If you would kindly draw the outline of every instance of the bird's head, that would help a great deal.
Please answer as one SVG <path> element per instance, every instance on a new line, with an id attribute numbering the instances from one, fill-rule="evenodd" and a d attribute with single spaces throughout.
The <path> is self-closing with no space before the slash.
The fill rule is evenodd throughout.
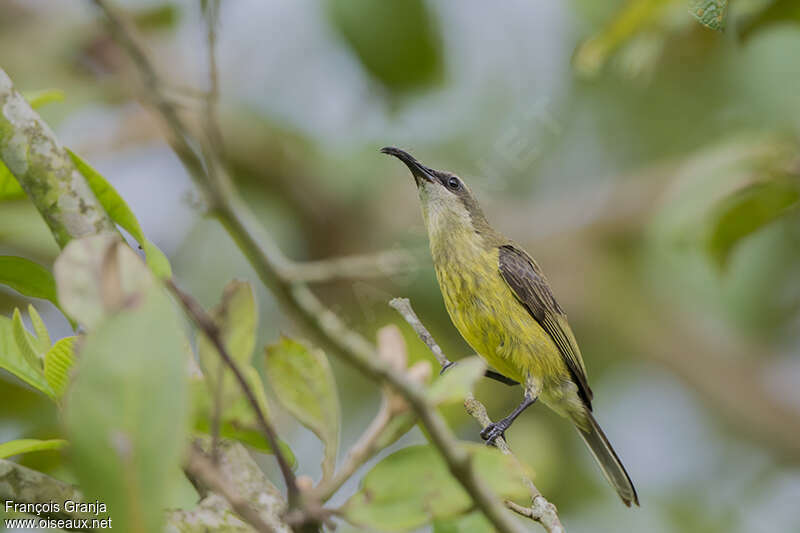
<path id="1" fill-rule="evenodd" d="M 470 189 L 463 180 L 451 172 L 435 170 L 424 165 L 408 153 L 398 148 L 392 147 L 384 147 L 381 152 L 398 158 L 409 168 L 418 188 L 424 218 L 430 233 L 437 233 L 441 230 L 469 230 L 480 232 L 487 224 L 484 216 Z"/>

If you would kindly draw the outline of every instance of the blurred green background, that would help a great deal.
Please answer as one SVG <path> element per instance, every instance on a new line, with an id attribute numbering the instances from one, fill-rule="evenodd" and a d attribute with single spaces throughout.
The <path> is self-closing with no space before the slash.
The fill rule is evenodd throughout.
<path id="1" fill-rule="evenodd" d="M 474 188 L 492 224 L 530 251 L 544 268 L 581 344 L 595 396 L 595 411 L 640 491 L 641 509 L 624 509 L 567 423 L 541 407 L 529 410 L 508 433 L 512 449 L 535 470 L 537 487 L 558 507 L 568 531 L 728 532 L 800 531 L 800 335 L 800 214 L 797 209 L 800 172 L 800 14 L 793 0 L 741 0 L 732 4 L 725 33 L 710 31 L 691 17 L 683 0 L 518 0 L 502 2 L 423 0 L 223 1 L 217 39 L 224 153 L 246 198 L 288 255 L 299 261 L 396 249 L 412 249 L 418 267 L 401 275 L 316 285 L 314 291 L 349 323 L 370 336 L 387 322 L 403 326 L 413 360 L 433 358 L 386 304 L 392 296 L 407 296 L 451 359 L 471 354 L 446 315 L 432 269 L 412 179 L 403 166 L 377 152 L 385 144 L 405 148 L 429 166 L 456 172 Z M 89 2 L 2 0 L 0 4 L 0 64 L 23 92 L 58 87 L 67 98 L 41 110 L 63 143 L 88 159 L 111 181 L 137 214 L 146 234 L 170 256 L 178 280 L 205 304 L 213 306 L 230 277 L 258 280 L 240 253 L 216 222 L 205 220 L 193 185 L 162 137 L 159 123 L 136 100 L 136 76 Z M 206 32 L 198 2 L 119 1 L 137 23 L 175 101 L 188 113 L 202 109 L 201 93 L 207 89 Z M 0 442 L 20 437 L 51 438 L 60 430 L 51 402 L 0 373 Z M 16 254 L 50 265 L 59 249 L 27 199 L 0 204 L 0 254 Z M 343 454 L 376 412 L 380 395 L 373 385 L 333 359 L 344 411 Z M 299 458 L 299 472 L 318 478 L 320 446 L 312 434 L 278 411 L 278 429 Z M 262 286 L 259 290 L 262 345 L 294 329 Z M 520 402 L 521 390 L 486 381 L 475 392 L 496 419 Z M 445 412 L 461 438 L 479 441 L 476 423 L 457 406 Z M 23 455 L 23 464 L 65 476 L 57 452 Z M 36 302 L 54 336 L 67 335 L 68 325 L 48 303 Z M 24 301 L 17 294 L 0 288 L 0 311 L 7 315 Z M 386 452 L 424 439 L 417 428 Z M 356 490 L 351 482 L 334 503 Z M 263 461 L 277 483 L 271 458 Z"/>

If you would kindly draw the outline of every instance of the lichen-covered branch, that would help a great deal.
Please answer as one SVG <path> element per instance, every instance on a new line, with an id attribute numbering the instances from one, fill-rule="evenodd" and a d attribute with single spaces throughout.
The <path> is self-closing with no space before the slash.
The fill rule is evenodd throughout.
<path id="1" fill-rule="evenodd" d="M 223 440 L 219 445 L 216 464 L 208 455 L 209 444 L 198 440 L 192 448 L 185 469 L 190 479 L 204 497 L 204 501 L 216 494 L 222 496 L 236 514 L 258 531 L 280 533 L 290 533 L 291 529 L 281 518 L 286 509 L 286 502 L 276 487 L 272 485 L 244 447 L 238 443 Z"/>
<path id="2" fill-rule="evenodd" d="M 0 68 L 0 158 L 19 182 L 41 214 L 48 225 L 58 244 L 62 247 L 73 238 L 116 231 L 115 226 L 76 167 L 66 151 L 57 140 L 51 129 L 30 106 L 21 94 L 16 90 L 7 74 Z"/>
<path id="3" fill-rule="evenodd" d="M 77 487 L 11 461 L 0 459 L 0 501 L 9 501 L 21 504 L 39 504 L 50 501 L 60 503 L 60 511 L 56 513 L 43 513 L 37 516 L 57 520 L 93 520 L 97 516 L 92 512 L 83 513 L 79 511 L 66 512 L 63 503 L 69 500 L 76 503 L 85 502 L 84 496 Z M 267 527 L 263 530 L 279 533 L 291 533 L 290 528 L 281 522 L 281 514 L 286 504 L 279 492 L 266 478 L 244 448 L 240 444 L 224 443 L 219 469 L 228 477 L 236 481 L 240 497 L 247 500 Z M 256 531 L 238 516 L 224 497 L 213 491 L 216 487 L 206 485 L 201 478 L 194 481 L 204 496 L 197 506 L 191 509 L 171 510 L 166 513 L 165 528 L 166 533 L 252 532 Z"/>
<path id="4" fill-rule="evenodd" d="M 531 507 L 524 507 L 510 501 L 505 502 L 506 506 L 517 513 L 530 518 L 538 522 L 550 533 L 563 533 L 564 529 L 557 514 L 556 507 L 543 496 L 530 478 L 525 477 L 525 482 L 531 493 Z M 453 364 L 446 356 L 436 341 L 415 313 L 408 299 L 404 298 L 395 298 L 390 303 L 391 307 L 398 311 L 419 337 L 428 347 L 440 363 L 443 371 Z M 470 393 L 464 401 L 466 411 L 480 423 L 482 429 L 489 426 L 492 422 L 484 405 Z M 495 442 L 496 447 L 503 453 L 516 459 L 507 443 L 503 437 L 498 437 Z"/>
<path id="5" fill-rule="evenodd" d="M 56 513 L 44 513 L 39 516 L 44 518 L 61 519 L 88 519 L 95 518 L 93 513 L 68 512 L 63 510 L 63 503 L 67 501 L 80 502 L 84 501 L 83 495 L 78 488 L 72 485 L 55 479 L 45 474 L 28 468 L 11 461 L 0 459 L 0 501 L 9 501 L 22 504 L 40 504 L 44 502 L 58 502 L 62 510 Z"/>

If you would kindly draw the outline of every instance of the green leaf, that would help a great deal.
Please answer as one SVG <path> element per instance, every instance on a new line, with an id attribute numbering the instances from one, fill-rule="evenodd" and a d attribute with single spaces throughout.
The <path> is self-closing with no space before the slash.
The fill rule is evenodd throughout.
<path id="1" fill-rule="evenodd" d="M 28 310 L 34 331 L 35 338 L 34 347 L 43 359 L 43 355 L 50 347 L 51 343 L 49 334 L 43 321 L 34 307 L 29 304 L 28 306 Z"/>
<path id="2" fill-rule="evenodd" d="M 720 31 L 724 29 L 726 16 L 728 7 L 728 0 L 689 0 L 688 5 L 689 12 L 703 25 L 713 30 Z"/>
<path id="3" fill-rule="evenodd" d="M 213 414 L 213 402 L 218 397 L 221 403 L 220 432 L 221 437 L 234 439 L 270 454 L 272 449 L 257 425 L 256 417 L 249 402 L 231 372 L 223 363 L 213 344 L 199 331 L 196 341 L 199 361 L 205 378 L 193 383 L 193 404 L 195 408 L 194 425 L 195 430 L 210 433 Z M 223 292 L 222 300 L 211 312 L 227 351 L 239 366 L 264 413 L 268 416 L 269 408 L 262 380 L 252 363 L 252 355 L 255 345 L 258 316 L 256 301 L 252 287 L 248 282 L 233 280 L 227 284 Z M 282 444 L 283 453 L 294 463 L 294 455 L 286 445 Z"/>
<path id="4" fill-rule="evenodd" d="M 621 8 L 617 11 L 609 22 L 595 35 L 588 39 L 578 47 L 573 57 L 573 63 L 577 71 L 583 76 L 593 76 L 600 72 L 612 54 L 645 29 L 651 27 L 661 18 L 672 2 L 668 0 L 632 0 L 622 4 Z"/>
<path id="5" fill-rule="evenodd" d="M 60 102 L 64 100 L 65 96 L 64 92 L 59 89 L 51 89 L 53 88 L 36 91 L 24 92 L 23 95 L 33 109 L 37 109 L 49 103 L 56 102 Z"/>
<path id="6" fill-rule="evenodd" d="M 257 317 L 258 313 L 254 293 L 250 283 L 233 279 L 224 289 L 221 302 L 210 312 L 218 328 L 227 351 L 237 363 L 250 365 L 256 338 Z M 218 363 L 220 359 L 213 345 L 204 335 L 199 335 L 197 340 L 201 366 L 211 368 L 213 363 Z M 215 379 L 217 375 L 206 375 L 209 380 Z"/>
<path id="7" fill-rule="evenodd" d="M 327 358 L 321 350 L 312 349 L 301 343 L 283 336 L 279 342 L 266 348 L 266 374 L 276 396 L 283 406 L 305 426 L 313 431 L 325 445 L 325 454 L 322 465 L 323 477 L 332 476 L 338 451 L 340 422 L 340 406 L 334 377 Z"/>
<path id="8" fill-rule="evenodd" d="M 64 447 L 69 443 L 65 440 L 59 439 L 44 440 L 32 439 L 19 439 L 0 444 L 0 459 L 5 459 L 13 456 L 31 452 L 49 450 L 56 450 Z"/>
<path id="9" fill-rule="evenodd" d="M 14 328 L 14 324 L 12 320 L 4 316 L 0 316 L 0 368 L 6 370 L 27 384 L 51 397 L 55 397 L 55 394 L 48 384 L 44 377 L 40 364 L 32 365 L 30 361 L 20 351 L 15 338 Z"/>
<path id="10" fill-rule="evenodd" d="M 734 249 L 743 239 L 793 210 L 797 209 L 800 198 L 800 183 L 793 180 L 784 180 L 778 179 L 768 182 L 758 183 L 739 189 L 719 202 L 710 216 L 710 227 L 707 243 L 707 250 L 719 268 L 724 270 Z"/>
<path id="11" fill-rule="evenodd" d="M 0 201 L 5 200 L 10 200 L 25 197 L 25 192 L 21 187 L 16 179 L 1 159 L 0 161 Z"/>
<path id="12" fill-rule="evenodd" d="M 182 323 L 171 300 L 159 285 L 155 284 L 143 291 L 140 297 L 100 322 L 86 337 L 80 349 L 74 380 L 65 398 L 64 419 L 70 442 L 72 467 L 88 499 L 98 498 L 107 503 L 110 515 L 122 530 L 138 532 L 162 531 L 164 502 L 174 501 L 176 491 L 180 491 L 182 457 L 188 435 L 187 373 Z"/>
<path id="13" fill-rule="evenodd" d="M 65 391 L 69 378 L 70 371 L 74 363 L 74 342 L 77 337 L 73 336 L 63 338 L 56 342 L 47 352 L 44 359 L 44 375 L 47 382 L 58 397 L 61 397 Z"/>
<path id="14" fill-rule="evenodd" d="M 262 432 L 258 427 L 249 404 L 242 395 L 224 414 L 220 424 L 219 433 L 221 437 L 238 441 L 251 447 L 263 453 L 273 453 L 272 448 Z M 212 405 L 208 389 L 204 379 L 197 379 L 190 383 L 193 409 L 195 413 L 193 430 L 205 434 L 211 434 Z M 281 449 L 292 467 L 296 467 L 296 459 L 291 449 L 284 442 L 278 441 Z"/>
<path id="15" fill-rule="evenodd" d="M 0 284 L 6 285 L 25 296 L 45 299 L 58 306 L 55 280 L 53 276 L 47 269 L 32 261 L 21 257 L 11 256 L 0 256 Z"/>
<path id="16" fill-rule="evenodd" d="M 362 487 L 343 507 L 347 519 L 353 523 L 385 531 L 405 531 L 421 527 L 434 519 L 445 519 L 457 516 L 469 510 L 473 504 L 470 497 L 452 476 L 437 450 L 430 445 L 419 445 L 402 449 L 388 456 L 376 465 L 362 480 Z M 530 495 L 522 476 L 527 475 L 514 458 L 503 454 L 496 449 L 476 444 L 465 444 L 474 462 L 477 476 L 484 480 L 500 497 L 508 499 L 520 499 Z"/>
<path id="17" fill-rule="evenodd" d="M 132 302 L 143 293 L 154 281 L 152 274 L 144 265 L 137 254 L 121 241 L 117 235 L 103 234 L 71 240 L 55 261 L 54 270 L 59 301 L 66 312 L 90 330 L 107 314 L 116 311 Z"/>
<path id="18" fill-rule="evenodd" d="M 328 0 L 328 12 L 330 21 L 370 75 L 388 89 L 397 93 L 429 87 L 441 79 L 443 71 L 442 48 L 439 28 L 425 1 L 421 0 Z"/>
<path id="19" fill-rule="evenodd" d="M 147 240 L 136 217 L 125 201 L 107 180 L 78 155 L 68 149 L 67 150 L 77 168 L 86 179 L 93 192 L 112 220 L 129 233 L 140 245 L 145 250 L 147 264 L 156 276 L 162 279 L 166 279 L 172 276 L 171 267 L 165 255 L 151 242 Z"/>
<path id="20" fill-rule="evenodd" d="M 31 367 L 41 370 L 42 366 L 43 350 L 41 353 L 38 349 L 39 344 L 37 339 L 27 331 L 22 321 L 21 314 L 18 309 L 15 309 L 12 317 L 12 332 L 19 351 L 23 356 Z"/>
<path id="21" fill-rule="evenodd" d="M 473 391 L 475 383 L 485 374 L 486 364 L 480 357 L 474 356 L 457 362 L 455 366 L 447 370 L 443 376 L 435 381 L 429 388 L 428 397 L 434 405 L 458 403 L 464 400 L 469 393 Z"/>
<path id="22" fill-rule="evenodd" d="M 233 359 L 238 363 L 254 392 L 258 395 L 258 399 L 264 412 L 269 410 L 260 377 L 252 366 L 252 355 L 255 344 L 257 321 L 257 308 L 252 286 L 246 282 L 234 280 L 228 283 L 223 292 L 222 301 L 211 312 L 226 349 Z M 222 361 L 213 344 L 202 332 L 198 332 L 196 341 L 199 361 L 212 398 L 219 398 L 222 403 L 223 418 L 228 416 L 227 412 L 238 402 L 245 398 L 234 377 Z"/>

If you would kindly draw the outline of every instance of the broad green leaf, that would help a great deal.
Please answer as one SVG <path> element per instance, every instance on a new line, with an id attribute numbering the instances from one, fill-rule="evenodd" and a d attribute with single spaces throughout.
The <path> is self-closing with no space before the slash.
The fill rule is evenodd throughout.
<path id="1" fill-rule="evenodd" d="M 44 351 L 39 351 L 38 346 L 39 344 L 37 339 L 27 331 L 22 320 L 20 311 L 15 308 L 12 318 L 12 332 L 19 351 L 23 356 L 31 367 L 41 370 Z"/>
<path id="2" fill-rule="evenodd" d="M 663 16 L 674 0 L 627 0 L 622 6 L 609 23 L 600 31 L 580 45 L 573 56 L 573 64 L 579 73 L 586 76 L 596 75 L 603 67 L 611 55 L 619 49 L 632 38 L 652 25 Z"/>
<path id="3" fill-rule="evenodd" d="M 728 6 L 728 0 L 689 0 L 688 5 L 689 12 L 703 25 L 713 30 L 720 31 L 724 29 L 725 22 Z"/>
<path id="4" fill-rule="evenodd" d="M 224 414 L 220 422 L 219 435 L 223 438 L 239 441 L 263 453 L 272 453 L 272 449 L 262 432 L 258 427 L 249 404 L 244 397 L 240 397 Z M 202 378 L 194 381 L 190 384 L 194 417 L 193 430 L 205 434 L 211 434 L 212 405 L 207 385 Z M 283 442 L 279 441 L 280 448 L 292 467 L 296 467 L 296 459 L 291 449 Z"/>
<path id="5" fill-rule="evenodd" d="M 397 93 L 429 87 L 441 79 L 443 70 L 442 48 L 439 28 L 426 2 L 421 0 L 328 0 L 328 12 L 330 21 L 359 60 L 366 72 L 388 89 Z"/>
<path id="6" fill-rule="evenodd" d="M 718 203 L 711 215 L 710 228 L 707 244 L 707 250 L 719 268 L 725 268 L 734 249 L 743 239 L 791 211 L 797 209 L 800 199 L 800 183 L 788 180 L 775 180 L 747 186 L 731 194 Z"/>
<path id="7" fill-rule="evenodd" d="M 63 448 L 68 444 L 67 441 L 60 439 L 42 440 L 34 439 L 19 439 L 0 444 L 0 459 L 4 459 L 13 456 L 31 452 L 49 450 L 55 450 Z"/>
<path id="8" fill-rule="evenodd" d="M 64 92 L 59 89 L 45 89 L 43 90 L 22 93 L 23 95 L 33 109 L 37 109 L 52 102 L 60 102 L 64 100 L 65 96 Z"/>
<path id="9" fill-rule="evenodd" d="M 44 375 L 47 382 L 58 397 L 61 397 L 65 391 L 69 380 L 70 371 L 74 363 L 74 344 L 76 337 L 72 336 L 63 338 L 56 342 L 47 352 L 44 359 Z"/>
<path id="10" fill-rule="evenodd" d="M 436 519 L 445 519 L 457 516 L 470 510 L 473 504 L 470 497 L 452 476 L 437 450 L 432 445 L 419 445 L 402 449 L 388 456 L 380 462 L 363 478 L 361 489 L 342 507 L 347 519 L 353 523 L 385 531 L 405 531 L 418 528 Z M 528 474 L 521 470 L 517 461 L 494 448 L 476 444 L 464 444 L 472 456 L 478 477 L 482 479 L 501 497 L 507 499 L 524 498 L 530 494 L 522 477 Z"/>
<path id="11" fill-rule="evenodd" d="M 460 516 L 454 518 L 435 520 L 433 524 L 433 533 L 494 533 L 495 529 L 481 512 L 476 511 L 466 515 Z"/>
<path id="12" fill-rule="evenodd" d="M 266 373 L 271 386 L 282 405 L 304 425 L 313 431 L 325 445 L 325 454 L 322 465 L 323 477 L 332 476 L 338 451 L 340 423 L 340 406 L 333 374 L 325 354 L 320 350 L 310 348 L 303 344 L 283 336 L 279 342 L 266 348 Z"/>
<path id="13" fill-rule="evenodd" d="M 53 276 L 47 269 L 32 261 L 21 257 L 11 256 L 0 256 L 0 284 L 6 285 L 25 296 L 45 299 L 58 306 L 55 281 Z"/>
<path id="14" fill-rule="evenodd" d="M 81 345 L 74 379 L 65 398 L 64 419 L 70 442 L 72 467 L 88 499 L 99 498 L 106 502 L 116 530 L 140 532 L 162 531 L 164 502 L 174 501 L 175 493 L 180 487 L 182 457 L 188 435 L 187 377 L 184 352 L 183 325 L 172 302 L 159 285 L 155 284 L 142 291 L 141 297 L 99 322 Z"/>
<path id="15" fill-rule="evenodd" d="M 19 184 L 19 183 L 1 159 L 0 162 L 0 201 L 16 199 L 24 197 L 25 193 Z"/>
<path id="16" fill-rule="evenodd" d="M 263 385 L 251 362 L 255 344 L 257 321 L 257 308 L 252 286 L 246 282 L 234 280 L 228 283 L 223 292 L 222 301 L 211 312 L 227 351 L 242 369 L 257 394 L 263 409 L 267 409 L 266 399 L 263 392 Z M 202 332 L 198 332 L 196 341 L 199 361 L 207 382 L 212 399 L 218 395 L 223 405 L 223 412 L 227 411 L 243 395 L 230 370 L 226 367 L 213 344 Z M 222 383 L 219 376 L 223 376 Z"/>
<path id="17" fill-rule="evenodd" d="M 194 427 L 197 431 L 210 432 L 216 398 L 221 402 L 220 421 L 220 436 L 240 441 L 268 453 L 272 451 L 258 427 L 255 415 L 250 404 L 232 373 L 222 361 L 215 347 L 202 333 L 198 331 L 197 342 L 198 358 L 205 378 L 193 385 Z M 237 363 L 265 415 L 270 412 L 262 381 L 252 362 L 252 355 L 255 344 L 258 317 L 255 297 L 251 284 L 235 280 L 228 283 L 223 292 L 222 301 L 211 312 L 227 351 Z M 294 457 L 287 445 L 281 444 L 285 455 L 294 461 Z"/>
<path id="18" fill-rule="evenodd" d="M 250 364 L 255 344 L 258 313 L 254 293 L 250 283 L 233 279 L 223 290 L 222 301 L 210 312 L 218 327 L 225 346 L 230 355 L 240 364 Z M 201 364 L 204 368 L 212 362 L 219 362 L 219 357 L 215 349 L 205 336 L 198 336 L 198 348 Z M 211 380 L 217 376 L 208 376 Z"/>
<path id="19" fill-rule="evenodd" d="M 171 266 L 167 257 L 155 244 L 145 238 L 141 244 L 143 251 L 144 249 L 147 264 L 155 275 L 160 279 L 168 279 L 172 278 L 172 271 Z"/>
<path id="20" fill-rule="evenodd" d="M 449 369 L 429 387 L 428 396 L 434 405 L 457 403 L 463 401 L 473 389 L 476 382 L 485 374 L 486 364 L 480 357 L 474 356 L 457 362 L 455 366 Z"/>
<path id="21" fill-rule="evenodd" d="M 13 321 L 7 317 L 0 315 L 0 368 L 4 369 L 34 388 L 46 394 L 51 397 L 55 397 L 55 393 L 50 387 L 44 377 L 40 364 L 34 366 L 20 351 L 15 338 Z"/>
<path id="22" fill-rule="evenodd" d="M 125 201 L 107 180 L 78 155 L 68 149 L 68 152 L 77 168 L 86 179 L 93 192 L 112 220 L 128 232 L 142 247 L 145 252 L 147 264 L 156 276 L 162 279 L 166 279 L 172 276 L 170 265 L 165 255 L 151 242 L 147 240 L 136 217 Z"/>
<path id="23" fill-rule="evenodd" d="M 117 235 L 103 234 L 72 240 L 64 249 L 55 262 L 54 269 L 59 301 L 66 312 L 90 330 L 106 315 L 130 304 L 143 293 L 145 289 L 154 283 L 153 275 L 144 265 L 137 254 L 121 241 Z"/>

